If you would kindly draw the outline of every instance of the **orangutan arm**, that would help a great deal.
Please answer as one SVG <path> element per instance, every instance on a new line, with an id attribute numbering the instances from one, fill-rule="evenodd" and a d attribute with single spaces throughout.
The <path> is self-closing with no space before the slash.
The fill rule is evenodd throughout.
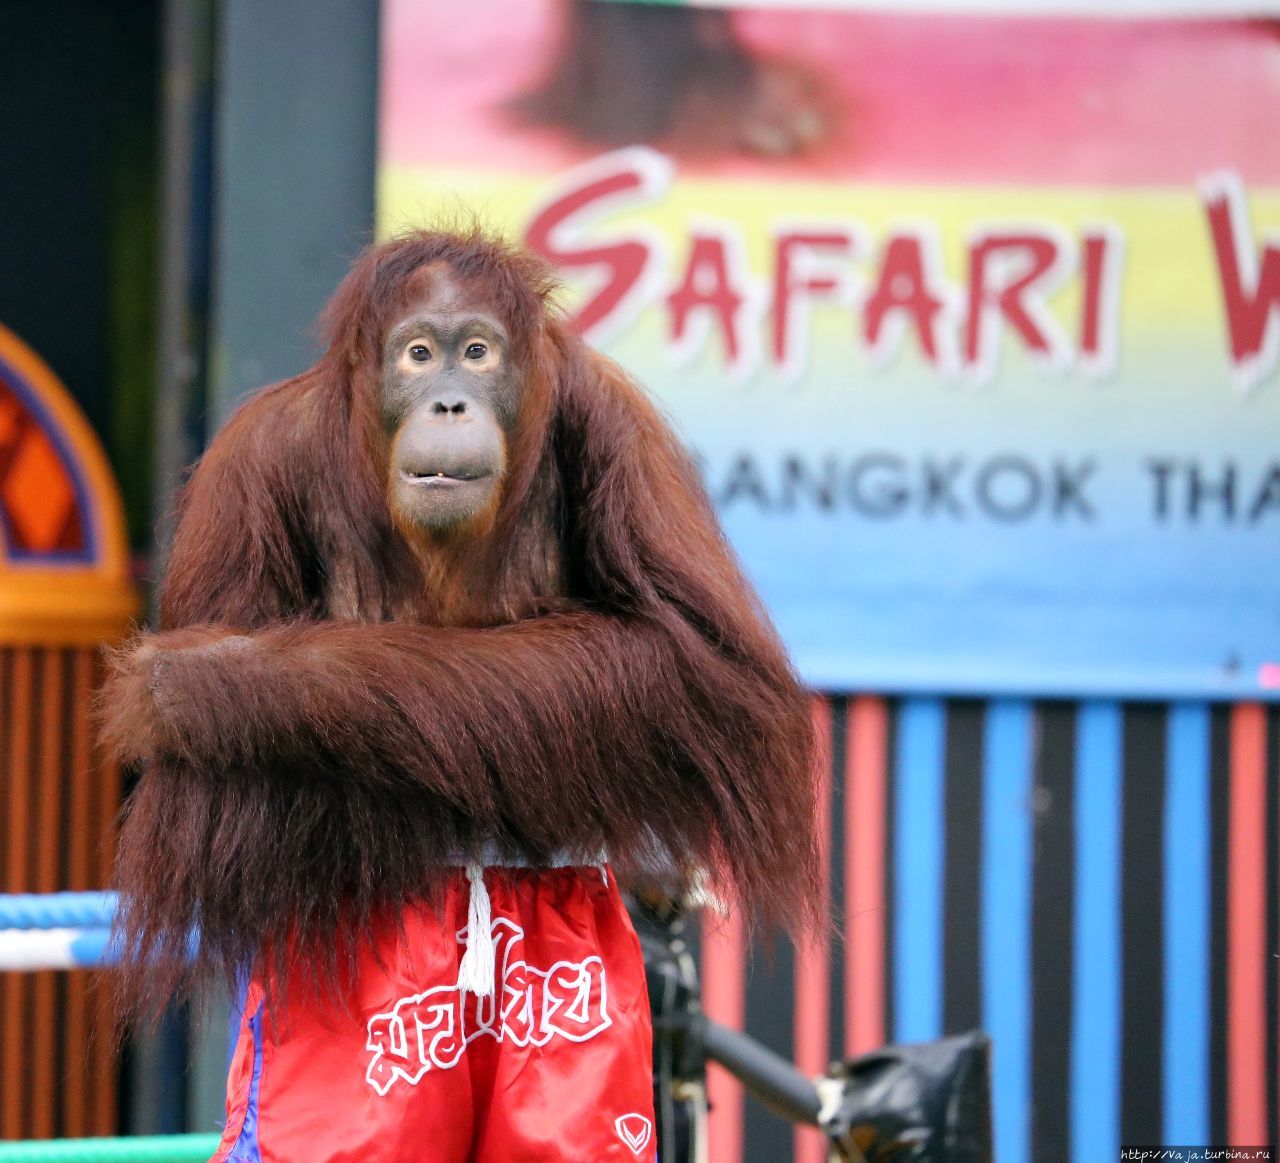
<path id="1" fill-rule="evenodd" d="M 772 681 L 720 655 L 696 633 L 639 619 L 583 612 L 550 616 L 487 629 L 458 629 L 394 623 L 300 622 L 244 634 L 200 627 L 145 637 L 133 652 L 120 657 L 107 690 L 106 740 L 123 759 L 163 759 L 210 776 L 241 770 L 247 778 L 273 778 L 273 773 L 307 771 L 312 777 L 426 788 L 476 820 L 509 827 L 534 844 L 606 839 L 611 824 L 659 814 L 682 796 L 681 781 L 696 781 L 683 792 L 725 794 L 750 773 L 782 770 L 809 728 L 803 698 L 792 683 Z"/>

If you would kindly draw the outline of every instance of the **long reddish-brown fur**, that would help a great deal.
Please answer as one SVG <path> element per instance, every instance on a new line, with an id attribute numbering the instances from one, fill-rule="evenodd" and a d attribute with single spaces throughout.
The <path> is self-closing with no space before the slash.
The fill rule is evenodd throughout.
<path id="1" fill-rule="evenodd" d="M 709 869 L 755 916 L 794 925 L 813 918 L 815 874 L 813 747 L 805 697 L 773 631 L 727 547 L 690 461 L 645 395 L 617 367 L 572 336 L 549 300 L 554 284 L 540 261 L 479 234 L 417 233 L 367 251 L 328 307 L 329 350 L 314 368 L 255 397 L 223 428 L 187 486 L 161 596 L 161 628 L 119 654 L 102 701 L 103 737 L 120 759 L 145 765 L 124 817 L 117 872 L 128 1000 L 143 1007 L 183 990 L 209 971 L 235 972 L 296 956 L 324 981 L 341 972 L 334 950 L 353 947 L 377 915 L 434 895 L 444 871 L 488 843 L 537 863 L 559 851 L 607 855 L 624 877 L 655 863 Z M 499 505 L 485 535 L 424 542 L 405 535 L 387 510 L 385 454 L 375 415 L 381 338 L 422 268 L 442 261 L 507 323 L 526 384 Z"/>

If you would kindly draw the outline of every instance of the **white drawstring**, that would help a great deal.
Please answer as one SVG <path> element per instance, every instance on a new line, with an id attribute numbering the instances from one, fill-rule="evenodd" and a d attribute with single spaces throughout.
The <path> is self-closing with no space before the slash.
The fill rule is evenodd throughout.
<path id="1" fill-rule="evenodd" d="M 484 867 L 481 863 L 467 863 L 466 872 L 469 883 L 469 900 L 466 947 L 459 969 L 458 985 L 459 991 L 472 993 L 481 997 L 489 997 L 494 993 L 495 953 L 492 931 L 491 904 L 484 878 Z"/>
<path id="2" fill-rule="evenodd" d="M 492 930 L 491 902 L 484 877 L 486 865 L 528 867 L 519 861 L 503 861 L 496 850 L 485 850 L 482 860 L 469 861 L 465 866 L 469 887 L 468 919 L 465 940 L 465 950 L 459 966 L 458 989 L 485 998 L 493 995 L 496 970 L 496 954 Z M 589 860 L 574 860 L 558 855 L 549 863 L 548 867 L 565 867 L 576 864 L 587 864 L 598 869 L 605 885 L 610 884 L 606 858 L 601 854 Z"/>

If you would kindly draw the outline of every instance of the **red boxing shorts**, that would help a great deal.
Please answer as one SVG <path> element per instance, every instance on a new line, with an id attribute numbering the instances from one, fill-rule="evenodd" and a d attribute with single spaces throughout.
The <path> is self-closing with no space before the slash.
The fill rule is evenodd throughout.
<path id="1" fill-rule="evenodd" d="M 227 1124 L 213 1163 L 653 1163 L 656 1157 L 652 1088 L 652 1032 L 641 948 L 611 874 L 599 867 L 473 868 L 449 884 L 441 914 L 422 907 L 407 911 L 403 938 L 389 927 L 362 956 L 354 1006 L 347 1008 L 290 995 L 280 1014 L 264 1015 L 263 990 L 251 984 L 228 1079 Z"/>

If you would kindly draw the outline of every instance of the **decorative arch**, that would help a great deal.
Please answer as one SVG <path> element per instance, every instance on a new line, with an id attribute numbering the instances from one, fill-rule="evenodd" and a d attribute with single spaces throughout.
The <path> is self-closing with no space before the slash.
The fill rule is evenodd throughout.
<path id="1" fill-rule="evenodd" d="M 137 598 L 129 578 L 127 542 L 118 487 L 97 437 L 70 394 L 40 357 L 12 332 L 0 325 L 0 642 L 98 640 L 118 633 L 137 610 Z"/>
<path id="2" fill-rule="evenodd" d="M 36 389 L 22 374 L 6 350 L 8 336 L 0 335 L 0 529 L 3 533 L 5 557 L 11 562 L 93 562 L 95 554 L 94 523 L 90 497 L 82 470 Z"/>

